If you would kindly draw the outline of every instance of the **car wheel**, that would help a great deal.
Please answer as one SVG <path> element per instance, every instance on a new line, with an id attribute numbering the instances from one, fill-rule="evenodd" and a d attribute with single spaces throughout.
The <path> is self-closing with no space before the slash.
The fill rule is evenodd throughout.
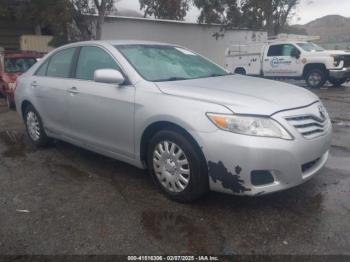
<path id="1" fill-rule="evenodd" d="M 205 161 L 194 145 L 185 137 L 180 133 L 170 130 L 164 130 L 157 133 L 151 140 L 148 149 L 147 162 L 151 175 L 156 183 L 167 197 L 178 202 L 190 202 L 200 198 L 202 196 L 209 190 L 208 181 L 208 172 L 206 166 Z"/>
<path id="2" fill-rule="evenodd" d="M 6 104 L 9 109 L 14 109 L 15 107 L 15 105 L 8 95 L 7 94 L 5 98 L 6 100 Z"/>
<path id="3" fill-rule="evenodd" d="M 308 86 L 312 88 L 318 88 L 323 87 L 326 82 L 327 81 L 325 72 L 323 71 L 325 70 L 317 69 L 312 69 L 308 71 L 306 75 L 306 81 Z"/>
<path id="4" fill-rule="evenodd" d="M 330 79 L 329 82 L 335 87 L 339 87 L 343 85 L 346 81 L 346 79 Z"/>
<path id="5" fill-rule="evenodd" d="M 43 125 L 41 118 L 39 114 L 34 108 L 32 105 L 28 105 L 25 111 L 24 118 L 24 119 L 26 127 L 27 133 L 30 139 L 37 147 L 41 147 L 45 146 L 49 143 L 50 139 L 49 138 L 46 134 L 44 130 Z"/>

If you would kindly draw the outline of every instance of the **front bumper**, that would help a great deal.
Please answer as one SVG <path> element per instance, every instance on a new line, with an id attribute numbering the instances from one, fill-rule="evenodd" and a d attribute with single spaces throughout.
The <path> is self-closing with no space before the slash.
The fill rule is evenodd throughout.
<path id="1" fill-rule="evenodd" d="M 248 136 L 241 135 L 219 130 L 213 133 L 192 133 L 199 143 L 203 150 L 207 162 L 210 187 L 211 190 L 230 194 L 254 196 L 267 194 L 291 188 L 301 184 L 309 180 L 323 168 L 327 161 L 331 144 L 332 132 L 332 128 L 329 120 L 329 126 L 325 133 L 313 139 L 306 139 L 295 129 L 282 120 L 285 116 L 282 114 L 273 117 L 289 130 L 296 140 L 290 141 L 280 139 Z M 268 171 L 273 177 L 273 181 L 267 184 L 257 186 L 252 182 L 253 172 Z"/>
<path id="2" fill-rule="evenodd" d="M 333 70 L 329 70 L 329 77 L 333 79 L 350 79 L 350 68 L 342 68 L 344 69 Z"/>

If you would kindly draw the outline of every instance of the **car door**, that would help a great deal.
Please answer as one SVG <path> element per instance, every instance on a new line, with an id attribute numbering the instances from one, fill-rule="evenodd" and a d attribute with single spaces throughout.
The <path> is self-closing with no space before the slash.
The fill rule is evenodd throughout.
<path id="1" fill-rule="evenodd" d="M 67 48 L 57 52 L 47 59 L 36 72 L 32 78 L 31 84 L 31 90 L 34 95 L 35 99 L 34 105 L 39 112 L 43 120 L 46 129 L 60 136 L 66 135 L 68 130 L 67 103 L 67 89 L 71 86 L 72 66 L 73 59 L 76 54 L 77 48 Z"/>
<path id="2" fill-rule="evenodd" d="M 134 110 L 135 87 L 132 85 L 123 85 L 99 83 L 93 81 L 94 77 L 94 72 L 99 69 L 115 69 L 121 71 L 119 65 L 109 52 L 101 47 L 95 46 L 85 46 L 81 48 L 76 65 L 75 80 L 70 83 L 71 92 L 69 98 L 69 106 L 70 132 L 72 139 L 107 152 L 110 152 L 130 158 L 134 157 Z"/>
<path id="3" fill-rule="evenodd" d="M 288 77 L 299 76 L 299 69 L 300 59 L 292 56 L 293 50 L 299 52 L 300 52 L 294 45 L 290 44 L 277 44 L 275 45 L 271 45 L 266 52 L 264 57 L 263 66 L 263 71 L 265 76 L 274 77 L 274 76 L 279 77 L 279 76 Z"/>
<path id="4" fill-rule="evenodd" d="M 3 57 L 0 52 L 0 95 L 4 96 L 5 94 L 3 88 L 4 86 L 3 77 L 4 65 L 3 67 L 4 61 Z"/>

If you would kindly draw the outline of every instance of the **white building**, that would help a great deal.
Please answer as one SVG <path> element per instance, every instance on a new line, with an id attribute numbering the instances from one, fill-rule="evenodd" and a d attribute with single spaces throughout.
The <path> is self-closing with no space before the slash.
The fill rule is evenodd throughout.
<path id="1" fill-rule="evenodd" d="M 224 67 L 225 56 L 225 52 L 228 47 L 235 44 L 245 44 L 257 42 L 263 42 L 267 41 L 267 33 L 262 31 L 256 31 L 240 29 L 229 30 L 225 32 L 221 32 L 221 25 L 203 25 L 179 21 L 161 20 L 116 16 L 106 18 L 102 31 L 102 39 L 107 40 L 137 40 L 156 41 L 180 45 L 193 50 L 209 58 Z"/>

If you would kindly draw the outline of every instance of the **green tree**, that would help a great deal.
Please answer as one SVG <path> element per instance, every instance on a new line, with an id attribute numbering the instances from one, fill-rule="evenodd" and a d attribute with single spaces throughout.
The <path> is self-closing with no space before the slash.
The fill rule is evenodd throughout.
<path id="1" fill-rule="evenodd" d="M 216 24 L 228 25 L 235 26 L 239 26 L 239 23 L 241 15 L 237 2 L 237 0 L 193 0 L 194 5 L 201 11 L 198 21 L 199 23 Z"/>
<path id="2" fill-rule="evenodd" d="M 96 27 L 96 37 L 94 37 L 98 40 L 100 40 L 102 35 L 102 25 L 103 25 L 105 20 L 105 16 L 111 12 L 114 8 L 115 0 L 94 0 L 93 3 L 94 6 L 97 10 L 98 18 L 97 16 Z"/>
<path id="3" fill-rule="evenodd" d="M 54 37 L 51 45 L 58 46 L 66 43 L 84 40 L 101 39 L 102 26 L 106 15 L 113 11 L 117 0 L 0 0 L 0 18 L 7 19 L 14 19 L 18 21 L 42 28 L 49 28 Z"/>
<path id="4" fill-rule="evenodd" d="M 288 20 L 292 17 L 294 9 L 298 4 L 300 0 L 193 0 L 194 5 L 201 11 L 198 21 L 200 23 L 216 23 L 224 25 L 226 28 L 231 27 L 236 27 L 254 29 L 264 29 L 268 31 L 269 35 L 276 35 L 285 29 L 288 25 Z"/>
<path id="5" fill-rule="evenodd" d="M 8 7 L 9 1 L 7 0 L 0 0 L 0 19 L 3 18 L 1 19 L 8 17 L 8 11 L 9 11 Z"/>
<path id="6" fill-rule="evenodd" d="M 66 25 L 70 20 L 70 14 L 68 6 L 66 4 L 65 0 L 0 0 L 0 19 L 13 21 L 15 23 L 21 23 L 25 24 L 30 25 L 34 28 L 50 28 L 50 32 L 54 35 L 54 42 L 63 43 L 67 42 L 67 32 L 65 32 L 67 28 Z"/>
<path id="7" fill-rule="evenodd" d="M 78 30 L 74 35 L 72 28 L 72 36 L 76 35 L 75 36 L 83 40 L 88 40 L 95 39 L 100 40 L 102 35 L 102 26 L 105 20 L 105 16 L 109 14 L 114 10 L 117 0 L 65 0 L 71 11 L 71 18 L 75 25 Z M 93 14 L 97 16 L 96 18 L 92 18 Z"/>
<path id="8" fill-rule="evenodd" d="M 220 24 L 224 23 L 224 14 L 225 10 L 224 3 L 227 0 L 194 0 L 193 2 L 196 7 L 201 10 L 198 20 L 199 23 L 216 24 Z"/>
<path id="9" fill-rule="evenodd" d="M 266 29 L 269 35 L 276 35 L 282 31 L 288 24 L 288 20 L 293 15 L 293 11 L 300 2 L 297 0 L 241 0 L 242 21 L 243 25 L 245 25 L 250 28 L 257 29 Z"/>
<path id="10" fill-rule="evenodd" d="M 144 17 L 153 16 L 157 19 L 181 20 L 185 20 L 184 19 L 189 9 L 190 5 L 190 0 L 139 0 L 140 4 L 140 10 L 144 10 Z"/>
<path id="11" fill-rule="evenodd" d="M 69 8 L 71 17 L 69 26 L 68 24 L 69 37 L 71 42 L 82 40 L 91 40 L 95 38 L 94 27 L 94 21 L 96 21 L 89 16 L 96 15 L 96 11 L 91 4 L 92 2 L 89 0 L 64 0 Z"/>

